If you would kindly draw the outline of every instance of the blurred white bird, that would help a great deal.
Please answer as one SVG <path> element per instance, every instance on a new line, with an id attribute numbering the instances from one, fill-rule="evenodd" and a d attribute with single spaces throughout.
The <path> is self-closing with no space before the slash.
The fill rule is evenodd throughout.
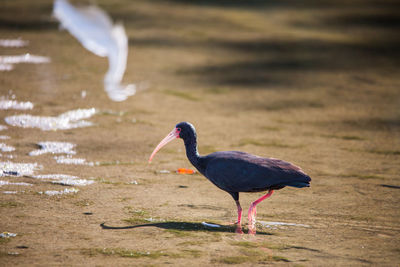
<path id="1" fill-rule="evenodd" d="M 135 94 L 136 88 L 135 84 L 121 85 L 121 83 L 126 67 L 128 52 L 128 41 L 123 24 L 113 24 L 109 16 L 102 10 L 95 6 L 82 7 L 78 8 L 73 6 L 66 0 L 55 0 L 54 5 L 53 14 L 60 22 L 62 27 L 66 29 L 88 50 L 101 57 L 108 57 L 109 63 L 109 68 L 104 78 L 104 84 L 105 90 L 112 101 L 124 101 L 130 96 Z"/>

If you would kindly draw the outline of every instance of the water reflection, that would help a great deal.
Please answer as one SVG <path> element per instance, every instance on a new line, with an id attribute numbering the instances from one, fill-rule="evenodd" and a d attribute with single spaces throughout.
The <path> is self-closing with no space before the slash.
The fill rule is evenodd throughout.
<path id="1" fill-rule="evenodd" d="M 21 39 L 0 39 L 0 47 L 10 47 L 17 48 L 27 46 L 29 42 Z"/>
<path id="2" fill-rule="evenodd" d="M 29 152 L 30 157 L 31 156 L 36 156 L 48 153 L 55 154 L 63 154 L 61 153 L 70 154 L 76 154 L 76 150 L 75 152 L 74 149 L 76 145 L 71 143 L 65 142 L 52 142 L 46 141 L 44 142 L 40 142 L 38 143 L 39 149 Z"/>
<path id="3" fill-rule="evenodd" d="M 27 53 L 26 54 L 18 55 L 0 56 L 0 71 L 10 71 L 14 69 L 14 65 L 16 64 L 23 63 L 30 63 L 35 64 L 48 63 L 50 62 L 50 58 L 42 56 L 30 55 L 32 54 Z"/>
<path id="4" fill-rule="evenodd" d="M 135 84 L 123 85 L 121 83 L 125 71 L 128 53 L 128 41 L 123 24 L 113 24 L 109 16 L 102 10 L 96 6 L 92 6 L 77 8 L 73 6 L 66 0 L 55 0 L 53 14 L 60 22 L 62 27 L 66 29 L 88 50 L 100 57 L 108 57 L 109 63 L 109 68 L 104 78 L 104 88 L 110 98 L 114 101 L 124 101 L 130 96 L 135 94 L 136 88 Z"/>
<path id="5" fill-rule="evenodd" d="M 94 163 L 92 162 L 87 162 L 86 159 L 82 158 L 74 158 L 70 155 L 66 156 L 58 156 L 54 157 L 57 163 L 61 164 L 76 165 L 83 165 L 94 166 Z"/>
<path id="6" fill-rule="evenodd" d="M 43 191 L 38 192 L 39 194 L 43 194 L 51 196 L 67 194 L 75 193 L 79 192 L 79 189 L 71 188 L 72 189 L 67 188 L 65 189 L 60 191 L 54 190 L 50 190 L 42 192 Z"/>
<path id="7" fill-rule="evenodd" d="M 91 126 L 93 123 L 83 120 L 90 118 L 96 113 L 96 109 L 93 108 L 89 109 L 79 109 L 66 112 L 55 117 L 34 116 L 26 114 L 10 116 L 4 119 L 9 125 L 26 128 L 39 128 L 44 131 L 69 129 L 83 127 Z M 62 174 L 40 175 L 34 176 L 35 171 L 43 169 L 43 166 L 33 163 L 16 163 L 8 161 L 9 162 L 0 162 L 0 177 L 11 178 L 20 177 L 42 179 L 52 179 L 51 184 L 66 186 L 85 186 L 93 184 L 94 180 L 80 179 L 79 177 Z M 75 149 L 76 145 L 68 142 L 45 141 L 37 143 L 39 149 L 30 152 L 29 156 L 38 156 L 49 153 L 52 154 L 66 154 L 67 156 L 55 156 L 54 159 L 60 164 L 69 164 L 94 166 L 94 162 L 88 162 L 82 158 L 72 158 L 76 153 Z M 0 109 L 7 110 L 13 109 L 22 110 L 33 109 L 34 105 L 30 102 L 19 102 L 15 100 L 9 100 L 0 96 Z M 51 196 L 78 193 L 78 189 L 73 188 L 60 191 L 46 191 L 38 193 Z M 0 180 L 0 187 L 17 187 L 25 185 L 34 185 L 25 183 L 13 183 L 6 180 Z M 0 152 L 11 152 L 17 149 L 4 143 L 0 143 Z M 25 191 L 14 191 L 7 190 L 2 193 L 11 194 L 24 193 Z M 12 138 L 5 135 L 0 135 L 0 140 L 7 140 Z M 0 131 L 9 129 L 4 125 L 0 125 Z M 13 155 L 4 155 L 0 154 L 0 157 L 4 157 L 13 158 Z M 11 97 L 15 99 L 15 94 Z"/>
<path id="8" fill-rule="evenodd" d="M 42 168 L 42 166 L 37 164 L 38 163 L 15 163 L 11 162 L 7 161 L 9 162 L 0 162 L 0 170 L 2 170 L 2 172 L 0 172 L 0 177 L 15 176 L 20 177 L 33 175 L 34 171 Z"/>
<path id="9" fill-rule="evenodd" d="M 3 143 L 0 143 L 0 151 L 3 152 L 11 152 L 15 150 L 15 148 L 11 146 L 9 146 Z"/>
<path id="10" fill-rule="evenodd" d="M 33 103 L 29 102 L 19 102 L 15 100 L 1 99 L 0 100 L 0 110 L 6 110 L 11 109 L 24 110 L 33 109 Z"/>
<path id="11" fill-rule="evenodd" d="M 79 179 L 60 179 L 58 180 L 52 181 L 53 184 L 58 184 L 66 186 L 84 186 L 89 185 L 94 183 L 94 181 L 93 180 Z"/>
<path id="12" fill-rule="evenodd" d="M 96 110 L 93 108 L 89 109 L 79 109 L 66 112 L 56 117 L 50 117 L 34 116 L 25 114 L 6 117 L 5 120 L 7 124 L 14 126 L 26 128 L 38 128 L 42 130 L 47 131 L 63 130 L 83 127 L 87 127 L 93 125 L 91 122 L 83 120 L 89 118 L 95 114 Z"/>
<path id="13" fill-rule="evenodd" d="M 33 184 L 26 183 L 22 182 L 17 182 L 15 183 L 6 181 L 0 180 L 0 187 L 4 185 L 11 185 L 26 186 L 33 186 Z"/>
<path id="14" fill-rule="evenodd" d="M 309 228 L 312 227 L 309 225 L 296 223 L 278 222 L 262 221 L 258 221 L 258 223 L 262 225 L 264 227 L 275 229 L 280 226 L 293 226 Z"/>

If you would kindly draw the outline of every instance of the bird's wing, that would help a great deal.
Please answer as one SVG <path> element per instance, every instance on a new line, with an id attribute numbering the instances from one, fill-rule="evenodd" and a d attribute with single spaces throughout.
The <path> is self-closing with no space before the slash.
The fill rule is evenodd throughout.
<path id="1" fill-rule="evenodd" d="M 66 0 L 55 0 L 54 5 L 53 14 L 61 23 L 63 27 L 67 29 L 73 36 L 77 38 L 84 47 L 96 55 L 103 57 L 107 56 L 109 52 L 109 43 L 111 40 L 109 32 L 110 32 L 112 25 L 111 20 L 106 13 L 97 7 L 81 8 L 77 8 L 72 5 Z"/>
<path id="2" fill-rule="evenodd" d="M 309 178 L 300 168 L 290 163 L 281 160 L 259 157 L 249 154 L 241 152 L 233 152 L 228 155 L 214 155 L 209 161 L 205 172 L 205 176 L 216 185 L 223 190 L 230 192 L 243 192 L 262 191 L 269 188 L 289 186 L 296 186 L 298 181 L 306 183 Z"/>
<path id="3" fill-rule="evenodd" d="M 242 161 L 243 160 L 235 159 L 217 158 L 212 160 L 211 160 L 207 166 L 205 175 L 210 181 L 223 190 L 230 192 L 246 192 L 264 190 L 273 184 L 272 179 L 265 175 L 261 167 L 254 164 Z"/>

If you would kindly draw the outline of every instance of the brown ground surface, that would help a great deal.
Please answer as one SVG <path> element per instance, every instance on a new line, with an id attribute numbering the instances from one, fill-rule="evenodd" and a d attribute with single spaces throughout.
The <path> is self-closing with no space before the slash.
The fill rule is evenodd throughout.
<path id="1" fill-rule="evenodd" d="M 103 76 L 107 69 L 107 61 L 88 52 L 67 32 L 58 30 L 58 24 L 51 19 L 52 1 L 3 0 L 0 9 L 0 38 L 20 38 L 31 41 L 27 48 L 1 48 L 1 54 L 21 54 L 26 52 L 51 57 L 52 63 L 39 65 L 19 64 L 14 71 L 0 73 L 0 96 L 8 96 L 11 89 L 19 101 L 31 101 L 36 105 L 32 111 L 0 110 L 0 118 L 15 114 L 27 113 L 44 116 L 57 115 L 72 109 L 96 107 L 100 112 L 90 119 L 96 126 L 85 128 L 52 132 L 12 127 L 0 133 L 12 137 L 4 142 L 15 147 L 13 162 L 36 162 L 44 166 L 37 174 L 63 173 L 96 180 L 95 184 L 81 188 L 78 194 L 52 197 L 36 193 L 45 190 L 62 190 L 63 186 L 28 178 L 5 177 L 1 180 L 35 183 L 23 193 L 12 195 L 0 194 L 0 231 L 18 233 L 16 237 L 0 240 L 0 266 L 56 265 L 115 266 L 159 266 L 248 265 L 331 266 L 365 265 L 398 266 L 400 262 L 400 90 L 399 51 L 400 5 L 394 1 L 178 1 L 114 1 L 98 0 L 97 4 L 115 19 L 123 22 L 129 37 L 130 50 L 125 82 L 146 82 L 150 87 L 121 103 L 110 102 L 102 87 Z M 151 165 L 146 162 L 154 147 L 179 121 L 191 121 L 197 128 L 200 154 L 205 154 L 219 150 L 241 150 L 260 155 L 284 159 L 302 167 L 313 178 L 311 189 L 282 189 L 258 207 L 258 220 L 305 224 L 311 227 L 283 226 L 268 228 L 258 225 L 258 234 L 254 237 L 236 235 L 229 224 L 236 218 L 235 204 L 228 194 L 218 189 L 200 175 L 179 175 L 173 172 L 179 167 L 190 167 L 181 141 L 175 141 L 158 153 Z M 57 165 L 51 154 L 33 158 L 27 155 L 39 141 L 65 141 L 77 144 L 77 156 L 102 165 L 98 166 Z M 260 194 L 241 194 L 241 202 L 245 210 Z M 201 226 L 203 221 L 227 225 L 218 229 Z M 0 190 L 21 190 L 21 187 L 3 186 Z M 121 229 L 103 229 L 99 224 L 103 223 Z M 83 90 L 88 93 L 85 99 L 80 98 Z M 161 174 L 159 170 L 170 170 L 170 174 Z"/>

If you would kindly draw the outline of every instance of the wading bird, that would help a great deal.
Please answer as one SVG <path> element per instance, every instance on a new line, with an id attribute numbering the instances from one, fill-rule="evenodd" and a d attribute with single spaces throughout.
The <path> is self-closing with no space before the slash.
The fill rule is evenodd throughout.
<path id="1" fill-rule="evenodd" d="M 215 152 L 205 156 L 200 156 L 197 149 L 197 137 L 195 129 L 192 124 L 186 122 L 182 122 L 177 124 L 173 130 L 159 143 L 152 153 L 149 159 L 150 164 L 155 154 L 164 146 L 171 141 L 177 138 L 183 139 L 185 145 L 187 157 L 194 167 L 214 184 L 219 188 L 229 193 L 236 202 L 238 215 L 236 232 L 243 233 L 241 227 L 242 209 L 239 200 L 239 192 L 260 192 L 268 190 L 267 194 L 258 199 L 251 204 L 248 213 L 248 222 L 249 234 L 255 234 L 256 228 L 255 229 L 256 206 L 262 201 L 272 195 L 273 191 L 289 186 L 300 188 L 309 186 L 311 178 L 298 167 L 288 162 L 272 158 L 265 158 L 253 155 L 248 153 L 236 151 L 227 151 Z"/>

